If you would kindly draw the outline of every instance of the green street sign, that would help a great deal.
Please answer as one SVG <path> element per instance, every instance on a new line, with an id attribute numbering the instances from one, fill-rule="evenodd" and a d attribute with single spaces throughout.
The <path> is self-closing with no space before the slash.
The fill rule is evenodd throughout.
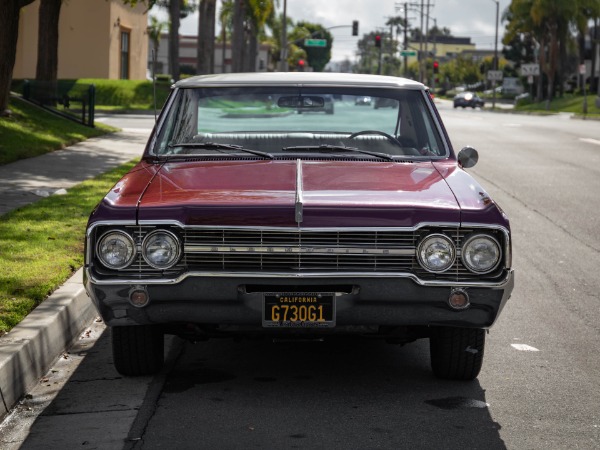
<path id="1" fill-rule="evenodd" d="M 326 47 L 327 45 L 327 40 L 325 39 L 305 39 L 303 44 L 307 47 Z"/>
<path id="2" fill-rule="evenodd" d="M 416 51 L 412 51 L 404 50 L 400 52 L 401 57 L 402 56 L 416 56 L 417 52 Z"/>

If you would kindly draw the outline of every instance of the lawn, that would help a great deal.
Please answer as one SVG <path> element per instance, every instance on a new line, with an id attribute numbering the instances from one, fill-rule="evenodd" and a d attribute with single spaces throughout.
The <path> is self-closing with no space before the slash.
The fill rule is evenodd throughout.
<path id="1" fill-rule="evenodd" d="M 578 96 L 570 94 L 567 94 L 562 97 L 554 99 L 550 104 L 549 112 L 567 112 L 574 113 L 578 115 L 583 115 L 583 106 L 584 100 L 583 96 Z M 519 105 L 515 110 L 522 111 L 546 111 L 546 101 L 523 105 Z M 591 116 L 600 116 L 600 110 L 595 104 L 596 94 L 586 96 L 588 107 L 587 114 Z"/>
<path id="2" fill-rule="evenodd" d="M 66 195 L 51 196 L 33 204 L 0 216 L 0 265 L 2 272 L 0 279 L 0 336 L 8 331 L 17 324 L 52 292 L 66 281 L 83 263 L 83 253 L 85 229 L 90 212 L 109 190 L 135 163 L 132 162 L 69 189 Z"/>
<path id="3" fill-rule="evenodd" d="M 93 128 L 87 127 L 52 114 L 17 98 L 11 98 L 9 106 L 13 113 L 11 117 L 0 117 L 0 165 L 44 154 L 93 137 L 116 131 L 115 128 L 100 124 Z"/>

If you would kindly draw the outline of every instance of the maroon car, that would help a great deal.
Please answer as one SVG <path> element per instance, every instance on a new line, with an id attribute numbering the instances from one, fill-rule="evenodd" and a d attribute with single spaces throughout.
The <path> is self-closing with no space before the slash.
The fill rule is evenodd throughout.
<path id="1" fill-rule="evenodd" d="M 163 364 L 163 334 L 173 334 L 193 340 L 227 336 L 271 336 L 307 339 L 357 333 L 401 344 L 428 337 L 433 371 L 440 378 L 474 379 L 482 366 L 486 329 L 492 326 L 513 290 L 509 220 L 478 182 L 463 170 L 475 164 L 478 153 L 469 147 L 455 154 L 430 95 L 422 84 L 401 78 L 333 73 L 218 74 L 192 78 L 176 83 L 146 147 L 142 161 L 116 184 L 91 214 L 86 237 L 85 286 L 111 332 L 115 369 L 128 376 L 157 372 Z M 355 108 L 356 99 L 366 97 L 395 108 Z M 314 114 L 331 102 L 335 103 L 335 115 Z"/>

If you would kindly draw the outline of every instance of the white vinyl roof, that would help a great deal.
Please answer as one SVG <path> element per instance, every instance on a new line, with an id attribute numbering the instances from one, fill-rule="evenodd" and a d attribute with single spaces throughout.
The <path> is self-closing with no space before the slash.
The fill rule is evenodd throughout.
<path id="1" fill-rule="evenodd" d="M 425 89 L 424 85 L 415 81 L 405 78 L 376 75 L 326 72 L 259 72 L 255 73 L 237 73 L 202 75 L 181 80 L 173 86 L 179 88 L 242 86 L 264 86 L 268 85 L 289 86 L 322 86 L 333 87 L 352 86 L 386 88 L 399 88 L 421 90 Z"/>

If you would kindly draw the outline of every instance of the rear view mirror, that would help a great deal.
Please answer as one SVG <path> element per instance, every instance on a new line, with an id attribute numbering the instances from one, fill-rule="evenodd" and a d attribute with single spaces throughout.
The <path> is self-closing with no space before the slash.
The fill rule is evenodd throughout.
<path id="1" fill-rule="evenodd" d="M 320 108 L 324 108 L 325 101 L 323 97 L 315 96 L 283 96 L 278 99 L 277 106 L 284 108 L 298 108 L 303 109 Z"/>

